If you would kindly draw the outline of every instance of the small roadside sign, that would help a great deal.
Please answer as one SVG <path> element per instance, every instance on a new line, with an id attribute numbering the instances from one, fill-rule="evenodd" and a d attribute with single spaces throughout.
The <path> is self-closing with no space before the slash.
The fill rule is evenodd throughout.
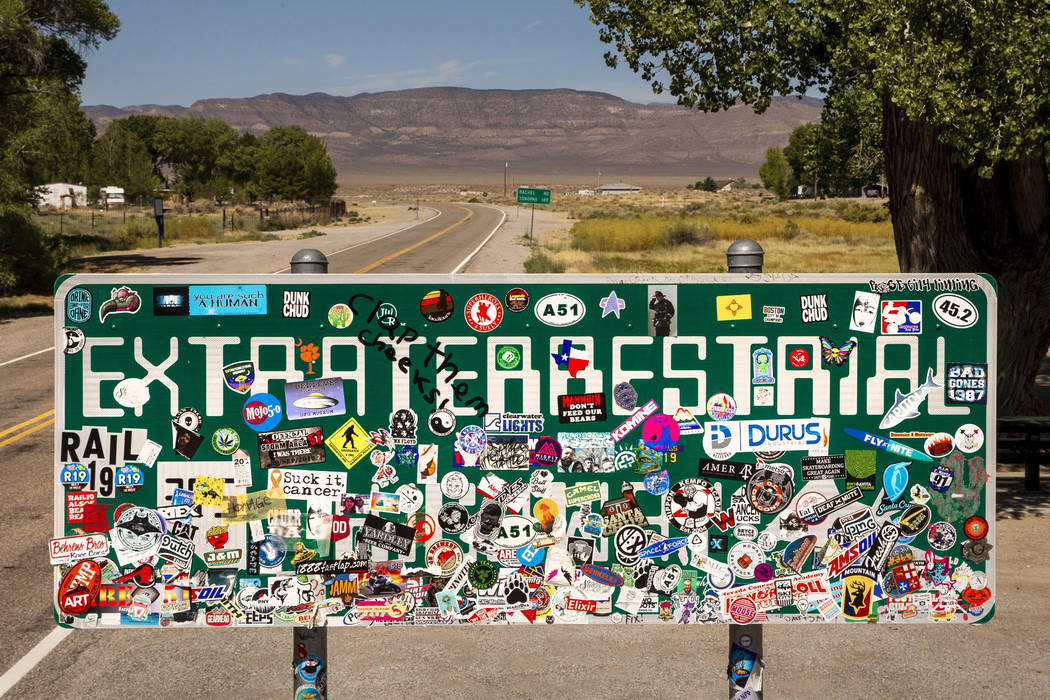
<path id="1" fill-rule="evenodd" d="M 551 200 L 551 189 L 546 189 L 519 187 L 517 191 L 517 202 L 523 204 L 550 204 Z"/>

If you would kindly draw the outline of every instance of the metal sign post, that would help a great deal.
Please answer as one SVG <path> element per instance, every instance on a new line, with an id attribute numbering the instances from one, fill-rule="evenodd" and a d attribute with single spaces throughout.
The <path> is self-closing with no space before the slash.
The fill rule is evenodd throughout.
<path id="1" fill-rule="evenodd" d="M 531 204 L 532 206 L 529 235 L 530 241 L 533 240 L 535 204 L 550 204 L 551 198 L 551 190 L 547 189 L 519 187 L 517 190 L 517 202 Z"/>
<path id="2" fill-rule="evenodd" d="M 153 198 L 153 208 L 158 230 L 158 248 L 161 248 L 163 244 L 164 230 L 164 218 L 163 199 L 159 197 Z"/>
<path id="3" fill-rule="evenodd" d="M 315 700 L 326 700 L 328 668 L 327 619 L 318 614 L 311 623 L 319 625 L 309 627 L 297 626 L 293 628 L 293 700 L 309 697 Z M 294 254 L 290 263 L 290 273 L 295 274 L 325 274 L 328 270 L 328 259 L 322 252 L 315 249 L 301 249 Z M 314 689 L 316 693 L 310 693 L 308 689 Z"/>
<path id="4" fill-rule="evenodd" d="M 747 700 L 754 697 L 759 700 L 763 697 L 762 688 L 764 667 L 763 650 L 763 629 L 761 624 L 741 624 L 731 623 L 729 631 L 729 662 L 727 670 L 729 680 L 730 700 Z M 764 253 L 760 244 L 750 239 L 738 239 L 731 244 L 727 250 L 727 269 L 729 273 L 737 273 L 762 272 Z"/>

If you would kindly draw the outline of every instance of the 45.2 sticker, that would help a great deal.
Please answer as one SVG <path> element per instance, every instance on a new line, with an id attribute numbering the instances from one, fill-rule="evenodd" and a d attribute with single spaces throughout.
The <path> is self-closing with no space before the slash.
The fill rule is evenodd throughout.
<path id="1" fill-rule="evenodd" d="M 980 317 L 975 305 L 967 299 L 957 294 L 941 294 L 934 299 L 933 308 L 936 317 L 943 323 L 954 328 L 964 329 L 974 326 Z"/>

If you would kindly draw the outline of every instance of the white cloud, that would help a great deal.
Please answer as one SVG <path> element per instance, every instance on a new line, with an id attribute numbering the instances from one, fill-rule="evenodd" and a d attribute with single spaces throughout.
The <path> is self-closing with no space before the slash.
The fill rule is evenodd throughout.
<path id="1" fill-rule="evenodd" d="M 536 20 L 522 27 L 521 32 L 527 32 L 543 24 L 545 20 Z"/>
<path id="2" fill-rule="evenodd" d="M 344 63 L 345 59 L 343 55 L 332 53 L 326 53 L 324 57 L 325 62 L 329 64 L 333 69 L 338 67 Z"/>
<path id="3" fill-rule="evenodd" d="M 397 71 L 349 76 L 343 85 L 325 88 L 325 91 L 331 94 L 355 94 L 361 92 L 370 92 L 450 85 L 463 81 L 477 68 L 486 62 L 480 61 L 464 63 L 456 58 L 441 63 L 435 66 Z"/>

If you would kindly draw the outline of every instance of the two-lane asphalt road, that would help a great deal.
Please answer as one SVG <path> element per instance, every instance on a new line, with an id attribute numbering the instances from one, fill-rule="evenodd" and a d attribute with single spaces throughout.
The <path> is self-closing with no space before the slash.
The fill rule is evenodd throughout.
<path id="1" fill-rule="evenodd" d="M 119 692 L 142 683 L 142 658 L 136 670 L 126 663 L 147 639 L 141 632 L 121 631 L 98 634 L 53 633 L 52 588 L 47 543 L 52 534 L 54 359 L 51 316 L 0 321 L 0 469 L 0 561 L 0 646 L 4 651 L 0 672 L 5 672 L 0 694 L 14 682 L 20 697 L 91 697 Z M 401 229 L 381 226 L 330 234 L 326 240 L 330 273 L 448 273 L 458 271 L 506 219 L 500 209 L 476 204 L 427 203 L 420 213 L 437 215 Z M 291 240 L 278 242 L 175 247 L 128 255 L 127 264 L 157 272 L 270 273 L 285 269 L 293 251 L 310 244 Z M 256 653 L 272 647 L 276 640 L 283 660 L 290 638 L 283 629 L 253 638 L 223 639 L 211 634 L 205 642 L 160 634 L 156 647 L 187 659 L 201 654 L 212 657 L 228 647 L 256 647 Z M 167 681 L 147 683 L 153 696 L 177 695 L 176 688 L 187 681 L 197 688 L 233 696 L 241 695 L 237 683 L 210 683 L 173 676 Z M 83 674 L 89 667 L 104 668 L 108 681 L 83 685 Z M 62 671 L 45 668 L 57 658 Z M 44 658 L 45 664 L 32 668 L 31 663 Z M 285 673 L 275 674 L 283 685 Z M 340 245 L 342 235 L 350 245 Z"/>
<path id="2" fill-rule="evenodd" d="M 438 216 L 402 232 L 396 236 L 382 241 L 382 245 L 361 245 L 329 256 L 329 273 L 448 273 L 457 271 L 503 221 L 505 216 L 501 211 L 492 207 L 470 204 L 443 204 L 425 205 L 439 211 Z"/>

